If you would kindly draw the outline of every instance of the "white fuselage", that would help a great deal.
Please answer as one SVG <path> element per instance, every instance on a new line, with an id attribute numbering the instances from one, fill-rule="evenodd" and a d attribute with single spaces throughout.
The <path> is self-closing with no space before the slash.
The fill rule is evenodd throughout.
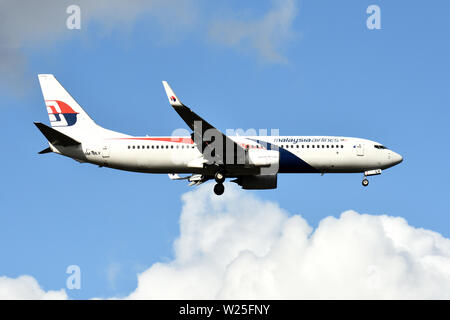
<path id="1" fill-rule="evenodd" d="M 276 173 L 343 173 L 362 172 L 375 169 L 385 169 L 395 165 L 402 161 L 402 157 L 398 154 L 373 141 L 357 138 L 322 136 L 233 136 L 232 139 L 245 148 L 254 152 L 277 148 L 279 152 L 279 166 Z M 89 140 L 76 147 L 54 147 L 54 151 L 83 162 L 87 162 L 107 167 L 123 170 L 150 173 L 196 173 L 205 174 L 209 173 L 207 169 L 203 169 L 202 156 L 190 137 L 134 137 L 122 135 L 117 137 Z M 241 170 L 235 174 L 254 174 L 259 172 L 254 167 L 250 166 Z"/>

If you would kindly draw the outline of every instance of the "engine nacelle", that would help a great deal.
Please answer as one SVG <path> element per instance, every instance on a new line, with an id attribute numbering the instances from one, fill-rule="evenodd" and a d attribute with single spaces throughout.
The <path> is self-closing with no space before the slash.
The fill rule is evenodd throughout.
<path id="1" fill-rule="evenodd" d="M 279 151 L 275 150 L 252 149 L 249 149 L 247 152 L 248 162 L 246 162 L 250 165 L 256 166 L 260 167 L 277 166 L 279 165 Z"/>
<path id="2" fill-rule="evenodd" d="M 240 185 L 243 189 L 273 189 L 277 188 L 277 176 L 276 174 L 274 175 L 262 175 L 242 176 L 240 177 L 233 182 L 235 182 Z"/>

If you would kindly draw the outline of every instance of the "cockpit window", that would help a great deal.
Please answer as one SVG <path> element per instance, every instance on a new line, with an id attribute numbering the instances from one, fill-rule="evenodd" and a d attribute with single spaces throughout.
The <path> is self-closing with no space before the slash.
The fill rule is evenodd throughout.
<path id="1" fill-rule="evenodd" d="M 380 149 L 387 149 L 385 146 L 381 145 L 374 145 L 375 148 Z"/>

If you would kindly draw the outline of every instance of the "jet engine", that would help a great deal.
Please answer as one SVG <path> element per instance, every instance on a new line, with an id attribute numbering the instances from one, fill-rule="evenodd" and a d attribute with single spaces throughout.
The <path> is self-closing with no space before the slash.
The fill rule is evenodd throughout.
<path id="1" fill-rule="evenodd" d="M 275 150 L 254 149 L 251 149 L 247 150 L 247 164 L 260 167 L 277 166 L 279 165 L 279 151 Z"/>
<path id="2" fill-rule="evenodd" d="M 257 175 L 241 176 L 238 178 L 232 181 L 233 182 L 237 183 L 239 185 L 244 189 L 273 189 L 277 188 L 277 174 L 273 175 Z"/>

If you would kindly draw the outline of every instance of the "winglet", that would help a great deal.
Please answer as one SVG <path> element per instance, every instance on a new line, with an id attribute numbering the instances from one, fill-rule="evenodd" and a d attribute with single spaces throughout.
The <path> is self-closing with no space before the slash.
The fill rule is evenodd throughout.
<path id="1" fill-rule="evenodd" d="M 184 106 L 175 94 L 171 87 L 170 86 L 167 82 L 168 81 L 162 81 L 163 85 L 170 103 L 173 107 L 180 107 Z"/>

